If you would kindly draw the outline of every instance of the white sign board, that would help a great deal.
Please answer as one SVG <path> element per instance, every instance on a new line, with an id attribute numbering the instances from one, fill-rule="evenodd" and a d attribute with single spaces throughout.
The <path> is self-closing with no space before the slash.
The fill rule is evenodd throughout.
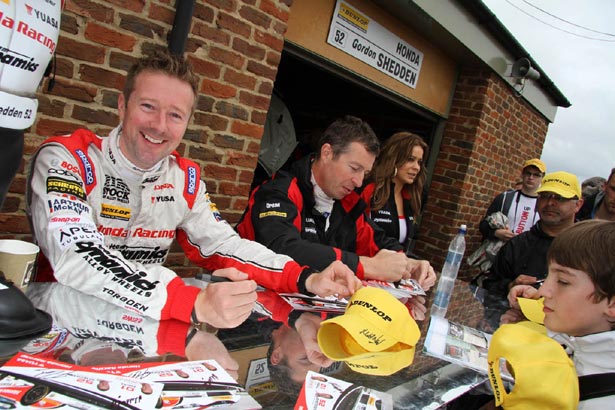
<path id="1" fill-rule="evenodd" d="M 416 88 L 424 54 L 376 22 L 356 8 L 341 0 L 337 0 L 329 31 L 327 42 L 331 45 L 356 58 L 410 87 Z"/>

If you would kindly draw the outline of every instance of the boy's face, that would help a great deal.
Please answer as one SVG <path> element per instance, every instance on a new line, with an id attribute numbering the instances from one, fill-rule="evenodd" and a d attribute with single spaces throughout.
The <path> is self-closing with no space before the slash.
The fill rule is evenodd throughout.
<path id="1" fill-rule="evenodd" d="M 549 265 L 549 272 L 547 278 L 539 290 L 538 295 L 544 297 L 545 326 L 551 331 L 565 333 L 572 336 L 582 336 L 612 330 L 608 319 L 613 320 L 613 318 L 608 316 L 609 308 L 609 300 L 605 298 L 598 303 L 594 303 L 593 295 L 595 287 L 589 276 L 585 272 L 560 265 L 552 261 Z"/>

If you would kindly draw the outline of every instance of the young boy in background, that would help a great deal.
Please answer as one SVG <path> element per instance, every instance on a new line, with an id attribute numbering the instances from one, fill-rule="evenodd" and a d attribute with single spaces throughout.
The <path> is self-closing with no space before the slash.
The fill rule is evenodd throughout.
<path id="1" fill-rule="evenodd" d="M 529 285 L 518 285 L 512 288 L 509 294 L 509 301 L 512 308 L 519 309 L 517 297 L 536 298 L 544 297 L 544 323 L 549 335 L 563 346 L 574 363 L 578 376 L 615 372 L 615 222 L 602 220 L 591 220 L 578 223 L 557 236 L 549 249 L 547 257 L 549 267 L 548 276 L 540 288 L 536 289 Z M 615 394 L 594 399 L 581 401 L 578 408 L 583 410 L 596 409 L 615 408 Z"/>

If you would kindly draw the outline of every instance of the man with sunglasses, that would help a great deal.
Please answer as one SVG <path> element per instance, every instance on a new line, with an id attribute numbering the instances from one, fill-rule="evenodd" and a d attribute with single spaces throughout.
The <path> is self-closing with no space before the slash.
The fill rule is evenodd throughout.
<path id="1" fill-rule="evenodd" d="M 499 252 L 492 268 L 492 277 L 498 284 L 498 290 L 503 292 L 504 298 L 510 287 L 519 284 L 535 284 L 545 278 L 548 272 L 546 255 L 551 243 L 556 236 L 574 224 L 576 214 L 583 204 L 581 187 L 576 176 L 567 172 L 552 172 L 544 176 L 542 185 L 537 191 L 538 196 L 536 206 L 540 219 L 530 230 L 514 237 L 505 244 Z"/>
<path id="2" fill-rule="evenodd" d="M 546 171 L 546 165 L 540 159 L 534 158 L 524 162 L 521 174 L 521 185 L 520 189 L 506 191 L 498 195 L 492 202 L 479 226 L 484 239 L 507 241 L 516 235 L 529 230 L 540 219 L 535 208 L 537 195 L 536 192 L 540 186 L 544 175 Z M 489 222 L 488 217 L 497 212 L 500 212 L 508 217 L 508 225 L 504 228 L 495 228 Z"/>

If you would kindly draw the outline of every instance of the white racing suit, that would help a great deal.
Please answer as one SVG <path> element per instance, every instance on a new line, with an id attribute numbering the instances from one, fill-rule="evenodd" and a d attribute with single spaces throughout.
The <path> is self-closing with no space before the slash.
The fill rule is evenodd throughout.
<path id="1" fill-rule="evenodd" d="M 265 287 L 282 292 L 305 291 L 305 280 L 314 270 L 299 265 L 287 256 L 278 255 L 257 243 L 242 239 L 221 216 L 209 198 L 197 164 L 174 153 L 161 161 L 156 171 L 144 172 L 131 165 L 119 151 L 118 142 L 120 131 L 119 126 L 105 139 L 85 130 L 77 130 L 70 136 L 53 137 L 45 141 L 33 159 L 29 177 L 28 210 L 34 236 L 46 259 L 39 260 L 37 281 L 47 281 L 55 279 L 59 282 L 127 309 L 157 319 L 173 318 L 188 322 L 199 288 L 186 285 L 174 272 L 163 266 L 175 238 L 188 257 L 196 264 L 210 270 L 234 266 Z"/>
<path id="2" fill-rule="evenodd" d="M 35 93 L 56 47 L 60 26 L 62 0 L 33 1 L 13 0 L 2 0 L 0 4 L 0 128 L 6 128 L 20 130 L 30 127 L 34 121 L 38 103 L 35 97 Z"/>
<path id="3" fill-rule="evenodd" d="M 37 308 L 46 311 L 53 317 L 54 327 L 50 333 L 33 340 L 23 350 L 29 354 L 58 359 L 65 349 L 75 350 L 71 355 L 77 364 L 80 353 L 103 348 L 110 348 L 110 350 L 122 350 L 126 353 L 138 353 L 146 357 L 155 357 L 168 353 L 185 356 L 186 336 L 191 329 L 190 324 L 176 320 L 159 321 L 131 313 L 119 307 L 55 282 L 56 283 L 34 283 L 28 286 L 27 294 Z"/>

